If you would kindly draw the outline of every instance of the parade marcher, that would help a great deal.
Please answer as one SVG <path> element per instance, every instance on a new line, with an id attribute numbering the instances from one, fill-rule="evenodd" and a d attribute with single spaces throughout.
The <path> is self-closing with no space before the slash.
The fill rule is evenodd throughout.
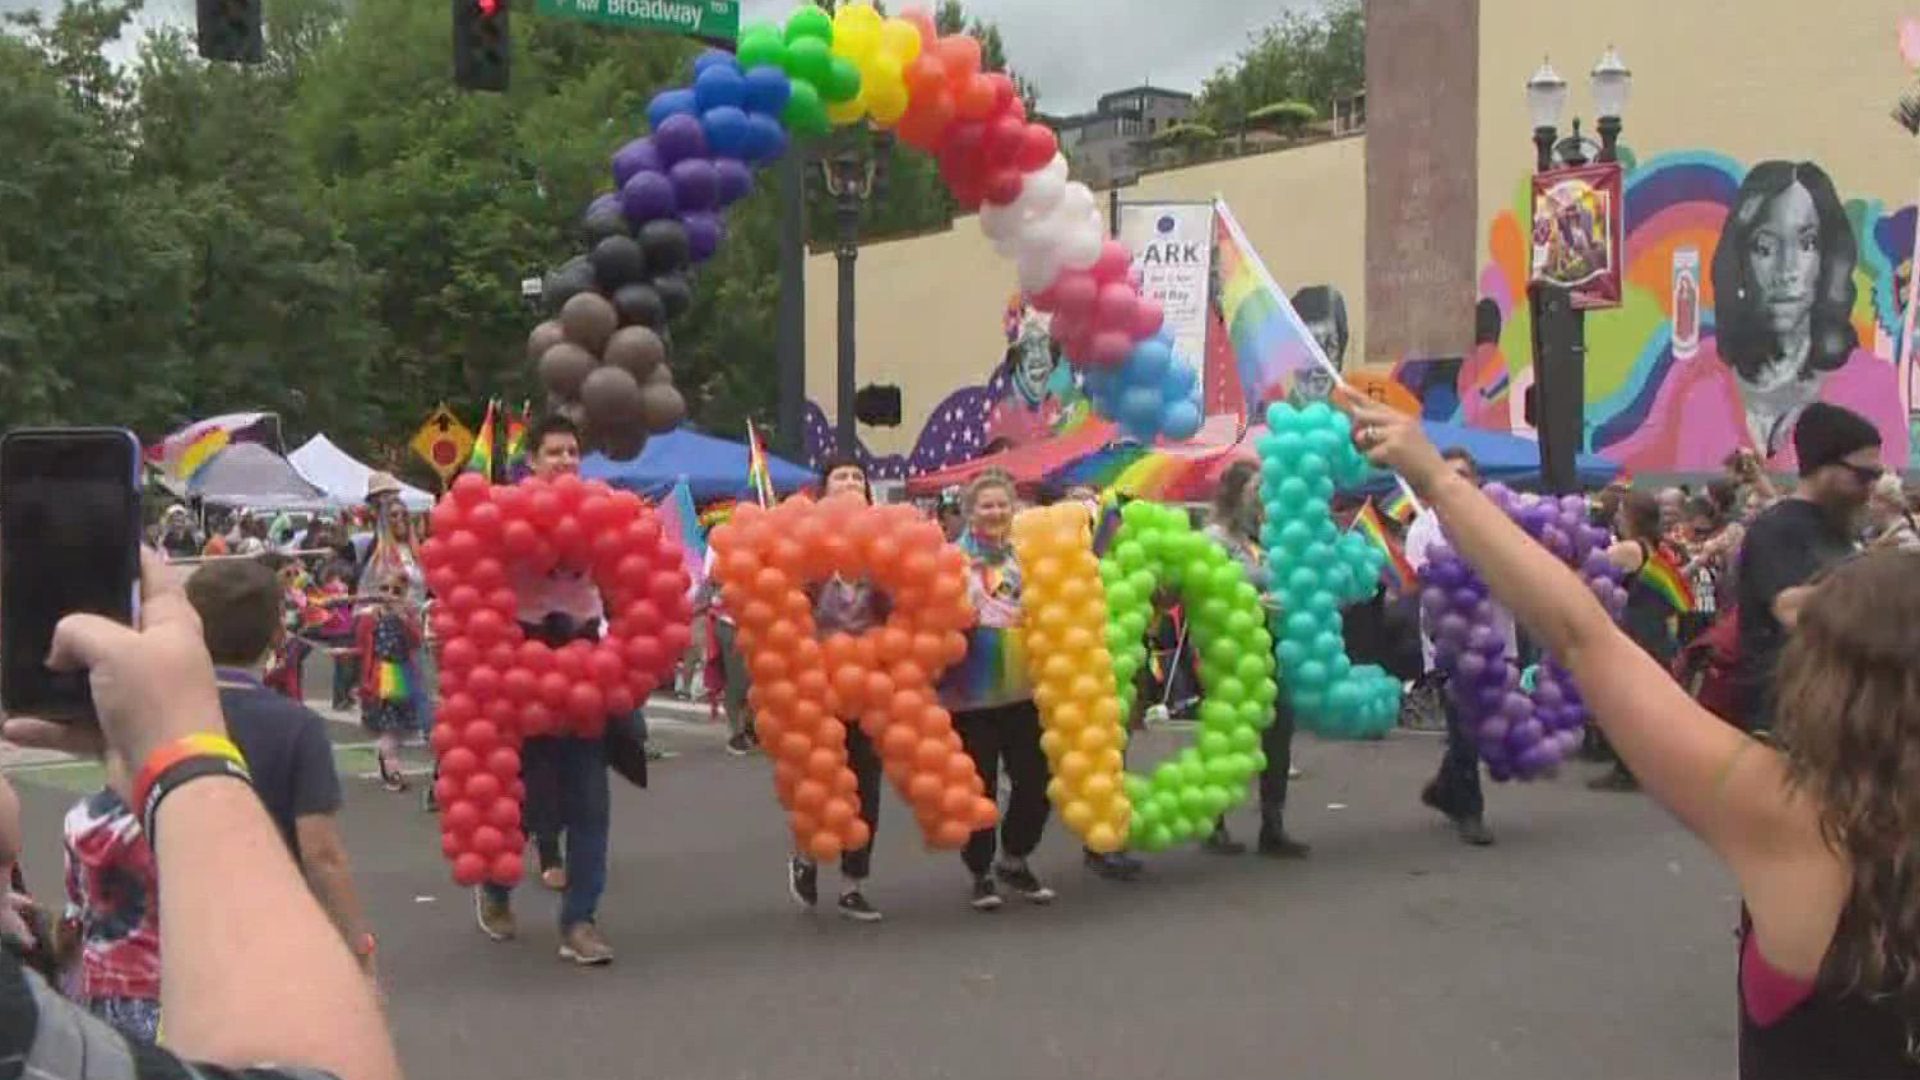
<path id="1" fill-rule="evenodd" d="M 1259 467 L 1251 462 L 1235 462 L 1221 475 L 1204 535 L 1227 551 L 1243 569 L 1248 582 L 1258 590 L 1270 614 L 1278 610 L 1265 557 L 1258 538 L 1264 511 L 1259 494 Z M 1268 764 L 1259 777 L 1260 821 L 1257 849 L 1261 855 L 1298 859 L 1309 854 L 1309 847 L 1289 837 L 1283 820 L 1291 766 L 1292 743 L 1296 725 L 1293 708 L 1284 692 L 1275 696 L 1273 723 L 1261 735 L 1261 747 Z M 1223 815 L 1203 845 L 1208 852 L 1231 855 L 1243 853 L 1246 845 L 1231 838 Z"/>
<path id="2" fill-rule="evenodd" d="M 156 546 L 171 559 L 192 558 L 201 554 L 203 542 L 193 524 L 191 513 L 185 506 L 174 504 L 168 507 L 163 516 Z"/>
<path id="3" fill-rule="evenodd" d="M 1806 407 L 1792 433 L 1802 481 L 1795 494 L 1770 506 L 1750 526 L 1738 557 L 1739 633 L 1738 681 L 1742 713 L 1751 731 L 1772 727 L 1776 665 L 1795 612 L 1810 594 L 1809 583 L 1818 573 L 1855 553 L 1860 518 L 1874 485 L 1883 475 L 1880 432 L 1865 418 L 1842 407 L 1817 402 Z"/>
<path id="4" fill-rule="evenodd" d="M 1834 529 L 1862 504 L 1879 457 L 1873 426 L 1854 414 L 1822 416 L 1816 403 L 1803 414 L 1795 438 L 1805 494 L 1764 516 L 1749 544 L 1742 611 L 1757 605 L 1791 633 L 1768 660 L 1766 694 L 1782 737 L 1778 748 L 1743 733 L 1702 709 L 1620 628 L 1577 576 L 1442 461 L 1415 421 L 1369 403 L 1352 400 L 1356 443 L 1376 464 L 1398 471 L 1446 522 L 1449 540 L 1572 675 L 1591 714 L 1647 790 L 1708 845 L 1730 870 L 1743 895 L 1738 974 L 1738 1075 L 1744 1079 L 1920 1077 L 1913 1032 L 1920 1028 L 1920 896 L 1909 886 L 1920 845 L 1911 763 L 1920 757 L 1920 706 L 1912 658 L 1920 655 L 1920 555 L 1894 550 L 1836 563 L 1756 600 L 1787 577 L 1787 555 L 1771 547 L 1796 533 L 1817 548 L 1801 561 L 1841 548 Z"/>
<path id="5" fill-rule="evenodd" d="M 855 718 L 841 718 L 846 730 L 847 763 L 857 779 L 860 816 L 869 827 L 869 840 L 863 848 L 844 852 L 839 865 L 844 885 L 837 906 L 841 916 L 857 921 L 876 922 L 883 916 L 864 896 L 863 885 L 869 877 L 882 783 L 882 766 L 878 751 Z M 857 636 L 885 623 L 891 603 L 869 578 L 848 580 L 837 574 L 809 587 L 817 635 L 823 639 L 837 633 Z M 854 494 L 871 504 L 871 490 L 863 467 L 852 456 L 836 456 L 823 465 L 823 498 Z M 789 885 L 791 894 L 799 904 L 811 908 L 818 902 L 818 866 L 810 856 L 796 851 L 789 860 Z"/>
<path id="6" fill-rule="evenodd" d="M 527 788 L 525 813 L 529 834 L 549 840 L 565 832 L 564 890 L 559 914 L 560 958 L 585 966 L 610 964 L 614 954 L 595 922 L 598 906 L 606 886 L 610 821 L 610 793 L 606 750 L 603 738 L 559 734 L 526 738 L 522 750 L 522 779 Z M 519 623 L 528 638 L 557 649 L 574 640 L 599 638 L 604 618 L 603 601 L 588 572 L 556 568 L 547 574 L 515 580 Z M 577 476 L 581 452 L 578 428 L 564 416 L 548 415 L 532 425 L 528 437 L 534 478 L 551 481 L 563 476 Z M 509 940 L 517 934 L 509 887 L 488 884 L 476 889 L 477 920 L 482 931 L 495 942 Z"/>
<path id="7" fill-rule="evenodd" d="M 401 769 L 399 749 L 402 738 L 420 730 L 411 673 L 418 670 L 417 656 L 422 650 L 424 630 L 410 609 L 404 580 L 391 578 L 381 584 L 381 593 L 362 606 L 356 621 L 355 641 L 360 679 L 358 690 L 363 728 L 376 739 L 376 759 L 383 784 L 390 792 L 404 792 L 409 788 Z"/>
<path id="8" fill-rule="evenodd" d="M 1676 613 L 1667 599 L 1657 590 L 1648 575 L 1649 566 L 1662 558 L 1663 513 L 1660 503 L 1645 491 L 1632 491 L 1623 500 L 1614 526 L 1618 539 L 1607 551 L 1607 558 L 1625 573 L 1627 600 L 1621 623 L 1630 637 L 1665 668 L 1670 663 L 1678 647 L 1674 624 Z M 1606 743 L 1603 731 L 1595 734 L 1605 758 L 1612 761 L 1612 769 L 1589 782 L 1589 789 L 1605 791 L 1633 791 L 1639 788 L 1632 773 Z"/>
<path id="9" fill-rule="evenodd" d="M 1421 791 L 1421 802 L 1445 815 L 1454 825 L 1463 842 L 1476 846 L 1492 845 L 1495 838 L 1485 822 L 1479 751 L 1472 733 L 1467 731 L 1450 694 L 1441 695 L 1447 721 L 1447 747 L 1436 777 Z M 1415 571 L 1422 571 L 1429 560 L 1429 549 L 1444 542 L 1440 519 L 1430 510 L 1420 515 L 1409 528 L 1404 554 Z M 1450 470 L 1477 488 L 1480 483 L 1477 464 L 1470 452 L 1451 447 L 1442 455 Z M 1511 614 L 1495 604 L 1493 621 L 1512 649 L 1518 644 Z M 1434 670 L 1434 649 L 1430 627 L 1423 625 L 1422 638 L 1423 656 L 1428 672 Z"/>
<path id="10" fill-rule="evenodd" d="M 1023 674 L 1003 669 L 1009 661 L 1003 635 L 1020 631 L 1022 578 L 1009 538 L 1017 497 L 1013 479 L 1001 469 L 987 469 L 971 483 L 963 499 L 966 525 L 958 544 L 969 557 L 968 590 L 979 624 L 968 634 L 968 655 L 941 680 L 940 695 L 991 799 L 998 796 L 1000 768 L 1004 762 L 1012 787 L 998 831 L 992 826 L 974 832 L 961 855 L 973 878 L 972 907 L 991 912 L 1002 905 L 998 884 L 1003 884 L 1034 904 L 1049 904 L 1056 894 L 1034 874 L 1027 860 L 1037 846 L 1051 812 L 1046 792 L 1051 773 L 1040 743 L 1040 718 Z"/>

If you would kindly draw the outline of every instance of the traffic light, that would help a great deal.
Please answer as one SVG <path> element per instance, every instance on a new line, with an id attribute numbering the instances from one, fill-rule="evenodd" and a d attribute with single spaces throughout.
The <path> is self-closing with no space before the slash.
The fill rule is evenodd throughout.
<path id="1" fill-rule="evenodd" d="M 855 417 L 861 424 L 878 427 L 897 427 L 902 421 L 902 395 L 899 387 L 892 385 L 869 385 L 858 390 L 855 396 Z"/>
<path id="2" fill-rule="evenodd" d="M 509 87 L 509 0 L 453 0 L 454 32 L 454 71 L 456 84 L 467 89 L 503 92 Z"/>
<path id="3" fill-rule="evenodd" d="M 207 60 L 244 63 L 261 63 L 264 59 L 261 0 L 197 0 L 197 43 L 199 54 Z"/>

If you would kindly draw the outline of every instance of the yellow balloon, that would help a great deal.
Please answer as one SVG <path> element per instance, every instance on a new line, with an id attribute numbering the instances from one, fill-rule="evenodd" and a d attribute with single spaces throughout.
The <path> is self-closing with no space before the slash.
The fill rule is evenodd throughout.
<path id="1" fill-rule="evenodd" d="M 918 29 L 911 23 L 899 18 L 888 18 L 881 24 L 879 48 L 881 52 L 894 58 L 904 68 L 920 55 L 923 46 Z"/>
<path id="2" fill-rule="evenodd" d="M 1110 728 L 1097 725 L 1085 725 L 1074 734 L 1074 744 L 1079 750 L 1088 754 L 1098 754 L 1116 743 Z"/>
<path id="3" fill-rule="evenodd" d="M 834 18 L 832 50 L 834 54 L 859 62 L 872 54 L 880 45 L 882 18 L 871 4 L 853 4 L 839 9 Z"/>
<path id="4" fill-rule="evenodd" d="M 1047 796 L 1050 802 L 1057 806 L 1064 805 L 1071 797 L 1070 790 L 1062 779 L 1056 778 L 1049 780 L 1046 791 Z"/>
<path id="5" fill-rule="evenodd" d="M 1068 802 L 1062 809 L 1062 818 L 1075 833 L 1084 835 L 1096 821 L 1095 809 L 1085 801 L 1075 799 Z"/>
<path id="6" fill-rule="evenodd" d="M 842 103 L 830 103 L 826 105 L 826 113 L 833 126 L 846 126 L 859 122 L 866 114 L 866 104 L 863 98 L 858 98 Z"/>
<path id="7" fill-rule="evenodd" d="M 1081 705 L 1072 701 L 1063 701 L 1053 710 L 1057 727 L 1064 733 L 1072 734 L 1086 727 L 1087 723 L 1087 713 Z"/>
<path id="8" fill-rule="evenodd" d="M 1123 845 L 1124 826 L 1117 828 L 1110 823 L 1102 822 L 1091 826 L 1084 835 L 1084 842 L 1089 849 L 1100 854 L 1108 854 L 1120 850 Z"/>
<path id="9" fill-rule="evenodd" d="M 1084 778 L 1093 765 L 1092 758 L 1078 750 L 1071 750 L 1061 755 L 1056 771 L 1060 778 L 1072 784 Z"/>
<path id="10" fill-rule="evenodd" d="M 1094 773 L 1087 776 L 1080 786 L 1080 793 L 1084 799 L 1094 802 L 1104 802 L 1112 798 L 1118 789 L 1112 776 L 1104 773 Z"/>
<path id="11" fill-rule="evenodd" d="M 1043 752 L 1051 759 L 1055 759 L 1069 749 L 1070 743 L 1064 734 L 1056 730 L 1047 730 L 1042 733 L 1040 741 Z"/>
<path id="12" fill-rule="evenodd" d="M 1095 767 L 1098 771 L 1115 774 L 1121 773 L 1124 768 L 1124 757 L 1120 748 L 1116 747 L 1110 747 L 1099 751 L 1095 761 Z M 1124 731 L 1119 745 L 1125 746 Z"/>

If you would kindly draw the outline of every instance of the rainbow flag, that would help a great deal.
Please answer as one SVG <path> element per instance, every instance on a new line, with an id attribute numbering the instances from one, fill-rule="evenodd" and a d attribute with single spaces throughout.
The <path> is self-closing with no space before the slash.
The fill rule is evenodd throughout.
<path id="1" fill-rule="evenodd" d="M 736 500 L 722 499 L 709 503 L 707 507 L 698 514 L 697 522 L 703 534 L 709 533 L 716 527 L 729 521 L 733 515 L 737 504 Z"/>
<path id="2" fill-rule="evenodd" d="M 380 664 L 377 686 L 378 700 L 386 703 L 411 701 L 413 695 L 412 683 L 405 664 L 397 661 L 384 661 Z"/>
<path id="3" fill-rule="evenodd" d="M 1396 492 L 1387 500 L 1384 511 L 1386 516 L 1404 525 L 1408 525 L 1417 514 L 1417 508 L 1409 491 L 1403 489 Z"/>
<path id="4" fill-rule="evenodd" d="M 756 499 L 763 507 L 773 505 L 776 500 L 766 451 L 757 431 L 750 419 L 747 424 L 748 432 L 748 479 Z"/>
<path id="5" fill-rule="evenodd" d="M 1695 599 L 1690 584 L 1678 566 L 1665 550 L 1655 550 L 1651 557 L 1647 559 L 1639 572 L 1639 580 L 1648 585 L 1670 604 L 1676 614 L 1688 614 L 1695 610 Z"/>
<path id="6" fill-rule="evenodd" d="M 1286 399 L 1298 374 L 1318 367 L 1338 377 L 1320 345 L 1260 259 L 1223 200 L 1215 202 L 1215 266 L 1219 282 L 1215 300 L 1230 339 L 1248 415 L 1263 416 L 1266 403 Z"/>
<path id="7" fill-rule="evenodd" d="M 504 477 L 510 483 L 518 482 L 531 472 L 531 466 L 527 443 L 529 425 L 530 403 L 524 401 L 519 414 L 508 414 L 506 427 L 505 470 Z"/>
<path id="8" fill-rule="evenodd" d="M 493 461 L 493 451 L 495 439 L 495 423 L 496 401 L 489 400 L 485 417 L 475 436 L 473 448 L 462 472 L 480 474 L 490 482 L 494 480 Z"/>
<path id="9" fill-rule="evenodd" d="M 676 483 L 666 498 L 662 500 L 656 509 L 663 531 L 680 542 L 683 554 L 683 564 L 695 589 L 703 582 L 707 563 L 707 544 L 688 484 L 684 479 Z"/>
<path id="10" fill-rule="evenodd" d="M 1380 513 L 1371 498 L 1367 500 L 1354 519 L 1349 531 L 1357 530 L 1387 557 L 1384 571 L 1398 591 L 1405 592 L 1417 579 L 1417 575 L 1407 558 L 1403 548 L 1388 530 Z"/>
<path id="11" fill-rule="evenodd" d="M 172 480 L 183 483 L 189 481 L 222 450 L 236 442 L 257 442 L 279 450 L 278 416 L 272 413 L 254 412 L 227 414 L 189 425 L 171 434 L 160 442 L 145 448 L 144 458 Z"/>

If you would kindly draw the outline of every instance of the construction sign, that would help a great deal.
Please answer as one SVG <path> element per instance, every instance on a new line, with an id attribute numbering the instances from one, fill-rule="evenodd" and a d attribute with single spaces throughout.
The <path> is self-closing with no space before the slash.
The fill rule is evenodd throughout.
<path id="1" fill-rule="evenodd" d="M 441 477 L 443 484 L 451 479 L 469 459 L 474 445 L 474 435 L 443 402 L 430 414 L 409 443 L 412 450 L 429 464 Z"/>

